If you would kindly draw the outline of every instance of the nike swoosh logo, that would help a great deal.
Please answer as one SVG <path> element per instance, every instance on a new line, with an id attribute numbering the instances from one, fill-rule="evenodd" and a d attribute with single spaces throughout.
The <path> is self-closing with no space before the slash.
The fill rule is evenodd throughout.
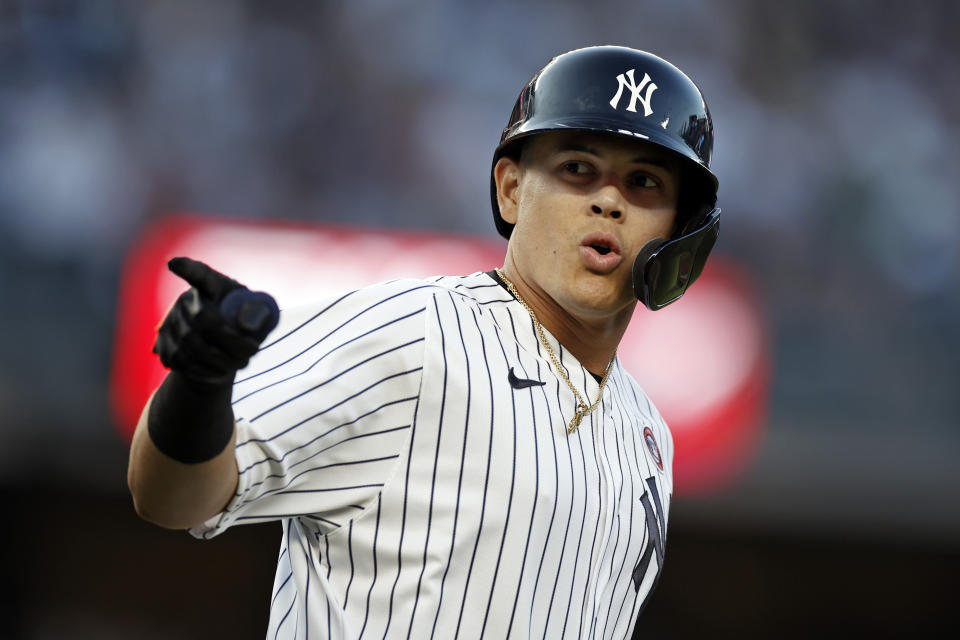
<path id="1" fill-rule="evenodd" d="M 512 367 L 511 367 L 508 374 L 508 380 L 511 386 L 515 389 L 522 389 L 535 386 L 540 386 L 545 385 L 545 382 L 531 379 L 518 378 L 515 374 Z"/>

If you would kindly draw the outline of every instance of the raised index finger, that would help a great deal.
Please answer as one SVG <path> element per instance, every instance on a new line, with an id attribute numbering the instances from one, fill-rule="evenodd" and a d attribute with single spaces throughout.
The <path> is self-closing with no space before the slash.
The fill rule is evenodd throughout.
<path id="1" fill-rule="evenodd" d="M 176 275 L 183 279 L 199 291 L 202 296 L 210 298 L 219 303 L 228 292 L 243 286 L 236 281 L 210 267 L 205 263 L 185 257 L 175 257 L 168 261 L 168 268 Z"/>

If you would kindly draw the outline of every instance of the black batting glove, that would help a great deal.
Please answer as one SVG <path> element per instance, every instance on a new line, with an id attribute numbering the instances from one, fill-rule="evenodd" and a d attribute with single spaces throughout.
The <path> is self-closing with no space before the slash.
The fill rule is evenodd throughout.
<path id="1" fill-rule="evenodd" d="M 247 365 L 251 356 L 257 352 L 261 343 L 278 322 L 279 312 L 276 302 L 269 294 L 251 291 L 245 286 L 201 262 L 178 256 L 168 261 L 168 269 L 191 285 L 190 289 L 180 295 L 160 326 L 154 348 L 164 365 L 196 383 L 218 386 L 232 383 L 237 371 Z"/>

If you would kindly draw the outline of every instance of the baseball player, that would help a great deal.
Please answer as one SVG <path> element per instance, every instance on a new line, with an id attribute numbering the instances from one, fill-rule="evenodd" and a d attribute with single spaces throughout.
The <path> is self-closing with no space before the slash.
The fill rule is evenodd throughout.
<path id="1" fill-rule="evenodd" d="M 269 295 L 254 292 L 199 262 L 174 258 L 169 267 L 192 287 L 179 298 L 162 325 L 154 349 L 171 371 L 143 411 L 131 449 L 129 483 L 141 517 L 209 539 L 236 524 L 281 521 L 282 533 L 267 636 L 287 639 L 428 638 L 628 638 L 662 568 L 672 481 L 673 446 L 670 431 L 644 392 L 620 365 L 616 350 L 639 300 L 654 311 L 679 298 L 699 274 L 718 233 L 717 181 L 709 169 L 714 129 L 698 88 L 677 68 L 650 53 L 619 47 L 591 47 L 554 57 L 522 90 L 494 155 L 491 182 L 494 223 L 508 243 L 503 267 L 470 275 L 386 282 L 279 314 Z"/>

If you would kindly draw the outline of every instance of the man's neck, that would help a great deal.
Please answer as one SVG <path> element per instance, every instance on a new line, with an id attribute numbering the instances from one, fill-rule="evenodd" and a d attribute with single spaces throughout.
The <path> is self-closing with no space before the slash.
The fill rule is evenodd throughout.
<path id="1" fill-rule="evenodd" d="M 572 355 L 590 372 L 596 376 L 602 376 L 611 360 L 614 356 L 632 315 L 632 308 L 616 317 L 593 321 L 576 317 L 543 292 L 526 284 L 522 278 L 510 279 L 521 297 L 536 315 L 537 319 L 559 342 Z M 506 288 L 507 283 L 500 282 Z M 493 276 L 499 281 L 494 271 Z"/>

